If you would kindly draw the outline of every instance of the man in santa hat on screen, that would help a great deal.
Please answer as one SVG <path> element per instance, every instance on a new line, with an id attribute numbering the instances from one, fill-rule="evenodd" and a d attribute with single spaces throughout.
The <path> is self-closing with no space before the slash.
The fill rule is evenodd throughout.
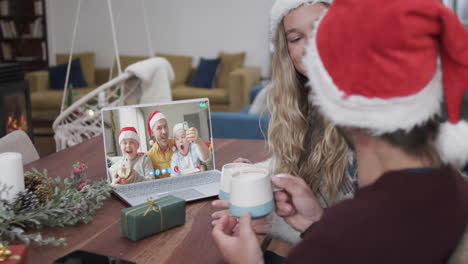
<path id="1" fill-rule="evenodd" d="M 151 160 L 155 171 L 162 172 L 165 173 L 154 174 L 158 178 L 163 178 L 170 177 L 170 172 L 168 172 L 169 167 L 170 169 L 172 156 L 176 149 L 175 142 L 173 138 L 169 138 L 170 133 L 167 118 L 161 111 L 155 111 L 148 117 L 147 124 L 148 133 L 151 139 L 150 142 L 151 147 L 147 154 Z"/>

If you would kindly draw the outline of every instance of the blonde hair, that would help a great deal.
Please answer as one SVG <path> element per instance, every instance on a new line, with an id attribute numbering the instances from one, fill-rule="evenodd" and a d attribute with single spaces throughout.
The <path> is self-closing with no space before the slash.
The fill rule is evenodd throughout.
<path id="1" fill-rule="evenodd" d="M 272 65 L 272 80 L 269 92 L 269 109 L 271 113 L 268 134 L 268 145 L 274 156 L 273 173 L 286 173 L 302 177 L 316 194 L 320 193 L 326 196 L 327 200 L 334 201 L 338 192 L 350 160 L 350 151 L 344 139 L 333 125 L 322 117 L 314 106 L 309 105 L 307 98 L 309 92 L 305 84 L 305 78 L 296 71 L 289 54 L 284 27 L 281 22 L 277 29 L 275 42 L 276 50 L 273 56 Z"/>

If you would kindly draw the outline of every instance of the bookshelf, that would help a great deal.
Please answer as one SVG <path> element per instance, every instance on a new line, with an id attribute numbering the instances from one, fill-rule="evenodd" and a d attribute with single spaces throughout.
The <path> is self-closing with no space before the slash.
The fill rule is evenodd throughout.
<path id="1" fill-rule="evenodd" d="M 22 64 L 24 72 L 39 70 L 47 68 L 48 64 L 48 54 L 45 5 L 45 0 L 0 0 L 0 61 L 5 63 L 12 62 Z"/>

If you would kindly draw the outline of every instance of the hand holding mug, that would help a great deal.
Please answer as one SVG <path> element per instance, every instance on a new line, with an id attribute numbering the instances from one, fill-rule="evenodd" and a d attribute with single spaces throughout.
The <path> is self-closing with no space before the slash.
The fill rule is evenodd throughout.
<path id="1" fill-rule="evenodd" d="M 275 192 L 276 208 L 276 213 L 284 218 L 286 222 L 298 231 L 303 232 L 311 225 L 320 219 L 323 213 L 323 210 L 309 186 L 301 178 L 282 174 L 284 175 L 273 176 L 272 181 L 275 186 L 284 190 L 282 191 Z"/>
<path id="2" fill-rule="evenodd" d="M 211 215 L 212 219 L 212 225 L 215 226 L 220 221 L 222 217 L 226 216 L 227 217 L 233 217 L 229 211 L 229 200 L 216 200 L 212 202 L 212 207 L 220 210 L 215 212 Z M 273 214 L 269 214 L 269 215 L 263 218 L 257 219 L 252 219 L 252 226 L 257 234 L 265 234 L 271 231 L 273 220 Z M 238 225 L 233 229 L 237 230 Z"/>
<path id="3" fill-rule="evenodd" d="M 250 216 L 246 213 L 239 219 L 239 227 L 236 231 L 237 222 L 234 218 L 225 216 L 221 218 L 219 222 L 214 227 L 212 231 L 212 236 L 217 246 L 220 250 L 227 263 L 263 263 L 263 254 L 251 224 L 252 222 Z"/>

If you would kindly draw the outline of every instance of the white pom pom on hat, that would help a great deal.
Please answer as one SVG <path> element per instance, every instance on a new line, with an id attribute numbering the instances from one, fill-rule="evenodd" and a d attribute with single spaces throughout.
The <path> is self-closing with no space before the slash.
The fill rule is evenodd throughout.
<path id="1" fill-rule="evenodd" d="M 468 122 L 464 121 L 460 121 L 455 124 L 448 122 L 443 123 L 439 128 L 439 133 L 436 142 L 436 147 L 443 162 L 452 164 L 456 167 L 460 168 L 465 166 L 468 161 Z"/>

